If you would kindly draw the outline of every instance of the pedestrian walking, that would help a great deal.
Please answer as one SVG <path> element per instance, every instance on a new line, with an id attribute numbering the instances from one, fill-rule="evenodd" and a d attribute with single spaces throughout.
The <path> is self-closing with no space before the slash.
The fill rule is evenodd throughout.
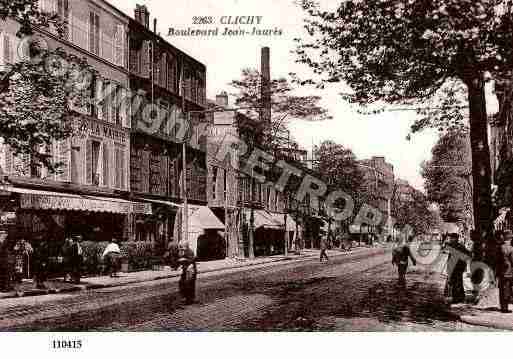
<path id="1" fill-rule="evenodd" d="M 102 255 L 103 260 L 107 263 L 107 270 L 111 277 L 117 277 L 117 272 L 119 271 L 121 264 L 121 251 L 119 245 L 117 244 L 118 240 L 116 238 L 112 238 L 111 242 L 109 244 L 105 249 Z"/>
<path id="2" fill-rule="evenodd" d="M 403 287 L 407 286 L 406 285 L 406 275 L 410 258 L 414 266 L 416 265 L 416 261 L 411 252 L 408 240 L 404 239 L 399 245 L 393 249 L 392 258 L 392 264 L 397 266 L 398 272 L 398 284 Z"/>
<path id="3" fill-rule="evenodd" d="M 46 287 L 45 283 L 47 279 L 48 273 L 49 255 L 49 251 L 47 241 L 41 236 L 36 237 L 37 246 L 34 252 L 34 273 L 36 288 L 39 289 L 45 289 Z"/>
<path id="4" fill-rule="evenodd" d="M 71 282 L 72 265 L 71 252 L 72 252 L 73 240 L 71 236 L 67 236 L 64 241 L 61 251 L 63 259 L 63 263 L 64 281 L 67 282 Z"/>
<path id="5" fill-rule="evenodd" d="M 465 290 L 463 282 L 463 277 L 467 267 L 467 262 L 459 257 L 456 263 L 455 263 L 451 273 L 448 273 L 449 276 L 445 291 L 447 296 L 448 296 L 453 304 L 460 303 L 465 301 Z M 470 257 L 471 253 L 466 248 L 460 241 L 458 233 L 451 233 L 447 235 L 446 243 L 446 247 L 450 247 L 455 250 Z M 452 263 L 452 259 L 453 253 L 449 252 L 447 263 Z"/>
<path id="6" fill-rule="evenodd" d="M 325 240 L 323 239 L 321 239 L 320 248 L 320 262 L 324 262 L 323 261 L 325 258 L 326 262 L 329 262 L 329 258 L 327 254 L 327 245 Z"/>
<path id="7" fill-rule="evenodd" d="M 499 251 L 497 271 L 500 301 L 500 309 L 502 313 L 511 313 L 508 307 L 512 296 L 513 274 L 513 233 L 509 230 L 504 231 L 502 236 L 498 237 Z"/>
<path id="8" fill-rule="evenodd" d="M 196 290 L 197 268 L 196 262 L 196 258 L 193 252 L 190 248 L 188 242 L 182 242 L 179 246 L 179 254 L 178 265 L 182 271 L 181 276 L 179 282 L 179 287 L 181 295 L 185 298 L 185 304 L 193 304 L 195 300 Z"/>
<path id="9" fill-rule="evenodd" d="M 77 234 L 72 237 L 71 246 L 69 254 L 70 256 L 69 260 L 69 264 L 71 272 L 71 279 L 73 283 L 80 284 L 83 261 L 83 250 L 81 244 L 82 240 L 82 236 L 79 234 Z"/>

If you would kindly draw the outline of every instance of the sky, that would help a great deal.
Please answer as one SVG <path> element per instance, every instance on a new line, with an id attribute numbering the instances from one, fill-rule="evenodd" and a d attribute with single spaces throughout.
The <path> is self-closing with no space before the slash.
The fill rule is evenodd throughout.
<path id="1" fill-rule="evenodd" d="M 270 47 L 271 59 L 271 76 L 275 78 L 285 76 L 291 72 L 306 76 L 310 74 L 309 68 L 295 63 L 295 55 L 290 52 L 296 47 L 293 39 L 304 35 L 303 23 L 304 15 L 301 9 L 294 4 L 293 0 L 107 0 L 126 14 L 133 16 L 136 3 L 145 4 L 150 12 L 150 24 L 157 17 L 157 31 L 173 45 L 205 64 L 207 68 L 207 97 L 213 99 L 221 91 L 234 91 L 227 85 L 231 80 L 239 78 L 242 68 L 260 68 L 260 49 L 264 46 Z M 324 140 L 332 140 L 352 149 L 356 156 L 361 159 L 373 156 L 384 156 L 394 167 L 395 176 L 407 180 L 416 188 L 423 189 L 423 180 L 419 172 L 421 162 L 430 158 L 431 150 L 437 139 L 437 132 L 429 130 L 414 135 L 410 141 L 406 140 L 410 127 L 416 116 L 414 112 L 387 112 L 376 115 L 359 115 L 355 108 L 343 101 L 337 93 L 344 89 L 344 84 L 338 84 L 321 92 L 323 98 L 322 103 L 333 116 L 333 120 L 318 122 L 295 121 L 288 124 L 293 136 L 306 150 Z M 169 28 L 180 29 L 208 29 L 218 27 L 221 34 L 226 26 L 233 30 L 241 27 L 251 32 L 254 25 L 220 25 L 223 16 L 231 16 L 232 20 L 237 16 L 261 16 L 261 23 L 257 25 L 258 29 L 280 29 L 283 35 L 263 36 L 252 35 L 240 36 L 168 36 Z M 210 16 L 216 24 L 210 25 L 193 25 L 194 17 Z M 320 2 L 328 9 L 333 9 L 340 2 L 336 0 L 324 0 Z M 298 93 L 320 93 L 308 88 L 301 88 Z"/>

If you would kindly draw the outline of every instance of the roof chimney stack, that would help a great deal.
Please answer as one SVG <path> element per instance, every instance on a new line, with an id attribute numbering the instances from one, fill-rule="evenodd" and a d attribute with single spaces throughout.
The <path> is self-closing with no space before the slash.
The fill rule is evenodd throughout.
<path id="1" fill-rule="evenodd" d="M 222 91 L 220 94 L 216 95 L 216 103 L 218 106 L 227 107 L 228 105 L 228 95 L 226 91 Z"/>
<path id="2" fill-rule="evenodd" d="M 149 24 L 150 14 L 146 6 L 137 4 L 134 12 L 135 14 L 135 20 L 146 27 L 147 28 L 149 28 Z"/>

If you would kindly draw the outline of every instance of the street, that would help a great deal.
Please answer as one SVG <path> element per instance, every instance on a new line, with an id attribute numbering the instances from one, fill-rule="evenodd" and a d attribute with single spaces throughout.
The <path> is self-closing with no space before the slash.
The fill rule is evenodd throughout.
<path id="1" fill-rule="evenodd" d="M 346 255 L 332 256 L 329 263 L 321 263 L 312 259 L 261 265 L 248 268 L 207 273 L 199 276 L 197 303 L 190 306 L 183 305 L 178 293 L 177 278 L 160 280 L 119 287 L 84 291 L 76 293 L 7 299 L 0 303 L 0 327 L 2 331 L 269 331 L 423 331 L 483 330 L 487 328 L 464 324 L 448 312 L 441 293 L 440 274 L 428 272 L 426 268 L 412 266 L 407 276 L 407 289 L 401 289 L 396 286 L 396 271 L 390 263 L 391 256 L 389 250 L 380 247 Z"/>

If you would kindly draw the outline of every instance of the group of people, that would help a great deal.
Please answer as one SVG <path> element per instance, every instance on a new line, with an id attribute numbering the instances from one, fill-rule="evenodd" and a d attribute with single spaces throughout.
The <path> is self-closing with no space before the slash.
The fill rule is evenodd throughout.
<path id="1" fill-rule="evenodd" d="M 513 299 L 513 233 L 510 229 L 505 231 L 497 231 L 495 234 L 496 241 L 495 252 L 493 256 L 494 270 L 498 284 L 500 301 L 500 311 L 503 313 L 511 313 L 509 306 Z M 453 254 L 450 250 L 447 262 L 451 265 L 448 275 L 449 275 L 445 289 L 445 295 L 450 298 L 451 303 L 459 303 L 465 301 L 465 290 L 463 281 L 464 275 L 467 269 L 467 263 L 462 255 L 452 259 Z M 405 286 L 406 282 L 405 277 L 410 259 L 415 266 L 416 262 L 410 248 L 411 237 L 408 241 L 404 241 L 394 248 L 392 258 L 392 263 L 397 266 L 399 276 L 398 281 L 399 285 Z M 463 254 L 471 258 L 471 252 L 460 242 L 458 233 L 452 233 L 447 235 L 444 241 L 445 248 L 449 246 Z"/>
<path id="2" fill-rule="evenodd" d="M 34 248 L 27 240 L 20 238 L 13 242 L 8 240 L 8 235 L 7 231 L 0 231 L 0 291 L 8 291 L 13 289 L 16 283 L 21 283 L 23 277 L 27 276 L 33 277 L 36 288 L 41 289 L 45 289 L 49 274 L 51 252 L 47 241 L 40 235 L 34 238 Z M 62 268 L 65 282 L 79 284 L 81 280 L 83 266 L 85 258 L 82 243 L 83 237 L 79 234 L 73 234 L 66 237 L 59 253 L 62 259 Z M 116 238 L 113 238 L 103 252 L 102 259 L 106 266 L 106 270 L 112 277 L 116 277 L 121 267 L 121 251 Z"/>

